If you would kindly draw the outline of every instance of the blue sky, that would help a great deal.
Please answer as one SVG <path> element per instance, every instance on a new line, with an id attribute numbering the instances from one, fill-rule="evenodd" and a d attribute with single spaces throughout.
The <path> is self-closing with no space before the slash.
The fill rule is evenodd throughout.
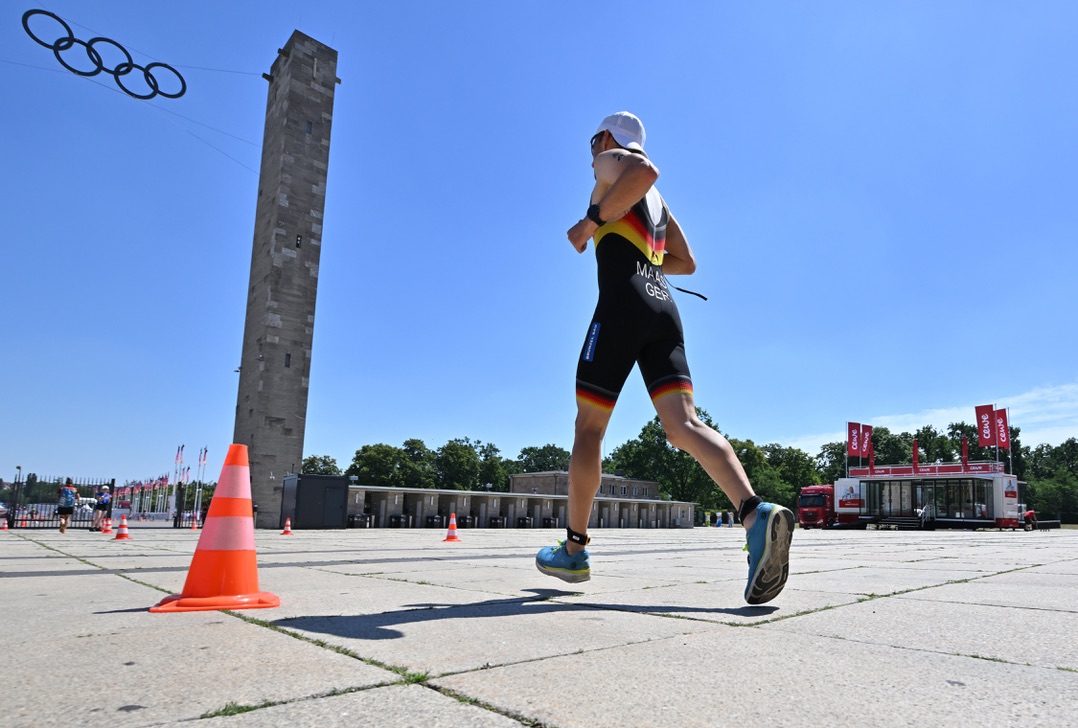
<path id="1" fill-rule="evenodd" d="M 589 3 L 269 2 L 97 3 L 51 0 L 46 5 L 5 3 L 0 11 L 4 234 L 0 322 L 0 478 L 22 472 L 138 480 L 172 471 L 180 443 L 188 465 L 206 445 L 213 480 L 232 436 L 267 84 L 261 77 L 296 28 L 340 53 L 304 453 L 332 455 L 345 467 L 361 445 L 418 437 L 433 449 L 458 436 L 495 443 L 508 458 L 530 445 L 571 445 L 575 363 L 595 301 L 594 256 L 574 253 L 564 233 L 584 212 L 592 182 L 587 141 L 604 115 L 627 108 L 643 118 L 660 188 L 696 251 L 699 272 L 676 282 L 710 298 L 679 297 L 698 402 L 731 437 L 798 446 L 815 455 L 821 443 L 843 439 L 847 419 L 900 430 L 972 419 L 975 404 L 1007 406 L 1025 444 L 1056 443 L 1078 435 L 1078 355 L 1074 277 L 1078 259 L 1078 5 L 1071 2 L 694 3 Z M 137 101 L 118 92 L 110 78 L 76 78 L 23 32 L 20 16 L 30 8 L 45 8 L 68 20 L 79 39 L 105 35 L 128 47 L 139 64 L 157 60 L 177 66 L 189 86 L 183 98 Z M 654 413 L 635 372 L 611 420 L 606 451 L 634 437 Z"/>

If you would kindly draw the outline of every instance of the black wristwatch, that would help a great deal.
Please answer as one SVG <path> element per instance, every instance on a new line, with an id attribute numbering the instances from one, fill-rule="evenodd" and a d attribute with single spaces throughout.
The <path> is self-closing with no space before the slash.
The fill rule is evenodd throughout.
<path id="1" fill-rule="evenodd" d="M 594 222 L 600 227 L 606 224 L 606 221 L 602 220 L 599 213 L 599 204 L 591 204 L 588 208 L 586 214 L 586 218 Z"/>

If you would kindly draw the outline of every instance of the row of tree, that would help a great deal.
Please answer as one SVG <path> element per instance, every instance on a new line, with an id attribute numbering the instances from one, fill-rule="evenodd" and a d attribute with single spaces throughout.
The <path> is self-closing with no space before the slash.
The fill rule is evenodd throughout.
<path id="1" fill-rule="evenodd" d="M 360 483 L 378 486 L 507 491 L 511 473 L 567 470 L 571 453 L 555 444 L 523 448 L 515 459 L 504 458 L 494 444 L 462 438 L 453 439 L 433 451 L 419 439 L 408 439 L 399 447 L 379 443 L 359 448 L 343 474 L 335 459 L 327 455 L 307 457 L 303 462 L 303 473 L 355 476 Z M 965 437 L 970 461 L 1006 460 L 1009 470 L 1028 483 L 1024 495 L 1026 502 L 1045 513 L 1078 514 L 1078 440 L 1072 438 L 1058 446 L 1043 444 L 1031 449 L 1020 443 L 1020 428 L 1010 427 L 1012 447 L 1010 452 L 978 447 L 976 426 L 964 422 L 950 424 L 944 432 L 928 425 L 914 432 L 893 433 L 886 427 L 875 427 L 871 436 L 877 464 L 912 464 L 914 439 L 918 447 L 918 460 L 921 464 L 960 462 Z M 657 416 L 643 427 L 638 437 L 615 448 L 603 462 L 604 472 L 659 482 L 662 494 L 675 500 L 696 502 L 707 510 L 725 510 L 734 506 L 693 458 L 668 444 Z M 752 441 L 728 437 L 755 490 L 762 498 L 794 508 L 802 486 L 832 482 L 845 475 L 847 466 L 859 463 L 847 461 L 845 441 L 824 444 L 816 456 L 778 444 L 757 445 Z M 719 430 L 707 412 L 698 408 L 697 413 L 704 422 Z"/>
<path id="2" fill-rule="evenodd" d="M 464 438 L 451 440 L 436 450 L 429 449 L 421 439 L 407 439 L 400 448 L 383 443 L 366 445 L 356 451 L 351 463 L 343 473 L 334 458 L 327 456 L 309 456 L 303 460 L 303 472 L 311 474 L 356 476 L 359 482 L 377 486 L 470 490 L 486 489 L 507 492 L 511 473 L 567 470 L 570 453 L 554 444 L 523 448 L 516 459 L 503 458 L 495 444 Z"/>

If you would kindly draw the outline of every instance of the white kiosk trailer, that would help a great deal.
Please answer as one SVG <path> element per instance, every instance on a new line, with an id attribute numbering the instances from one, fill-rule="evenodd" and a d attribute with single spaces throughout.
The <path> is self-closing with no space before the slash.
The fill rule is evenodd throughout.
<path id="1" fill-rule="evenodd" d="M 1014 475 L 1006 473 L 1002 462 L 967 462 L 929 465 L 904 465 L 849 468 L 849 477 L 838 479 L 835 485 L 835 505 L 839 520 L 851 525 L 855 523 L 922 529 L 951 528 L 967 529 L 986 528 L 1022 528 L 1019 506 L 1019 482 Z"/>

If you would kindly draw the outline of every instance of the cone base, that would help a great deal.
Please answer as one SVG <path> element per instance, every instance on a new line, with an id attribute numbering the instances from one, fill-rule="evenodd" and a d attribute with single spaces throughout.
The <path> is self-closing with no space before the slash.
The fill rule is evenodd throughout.
<path id="1" fill-rule="evenodd" d="M 451 536 L 444 539 L 443 538 L 443 542 L 461 542 L 461 539 L 455 536 Z"/>
<path id="2" fill-rule="evenodd" d="M 116 536 L 113 540 L 130 540 L 130 536 L 126 534 L 121 534 Z"/>
<path id="3" fill-rule="evenodd" d="M 259 592 L 255 594 L 227 596 L 201 597 L 185 597 L 181 594 L 170 595 L 148 611 L 157 613 L 243 609 L 256 608 L 274 608 L 280 606 L 280 598 L 268 592 Z"/>

